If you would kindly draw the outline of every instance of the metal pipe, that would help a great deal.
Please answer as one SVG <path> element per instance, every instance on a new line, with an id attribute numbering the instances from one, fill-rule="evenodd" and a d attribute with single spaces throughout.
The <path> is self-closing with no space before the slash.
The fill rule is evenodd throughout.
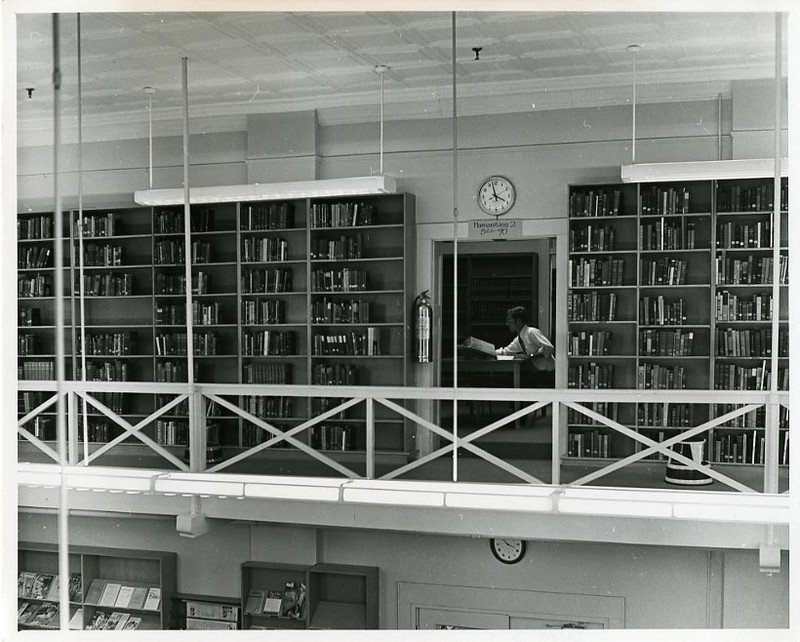
<path id="1" fill-rule="evenodd" d="M 58 570 L 60 579 L 59 592 L 59 628 L 67 631 L 69 622 L 68 505 L 65 467 L 67 463 L 67 447 L 63 385 L 65 377 L 64 305 L 63 296 L 64 291 L 63 264 L 64 249 L 62 201 L 61 195 L 59 155 L 61 144 L 60 110 L 61 106 L 60 35 L 59 14 L 52 14 L 53 43 L 53 74 L 52 78 L 54 91 L 53 107 L 54 117 L 54 165 L 53 169 L 55 209 L 54 216 L 54 298 L 56 343 L 55 369 L 56 391 L 56 423 L 61 484 L 59 491 L 58 511 Z"/>
<path id="2" fill-rule="evenodd" d="M 458 144 L 457 111 L 456 51 L 456 14 L 455 10 L 452 14 L 452 131 L 453 143 L 452 147 L 453 161 L 453 238 L 454 249 L 453 258 L 453 343 L 452 347 L 453 363 L 453 425 L 452 429 L 454 444 L 452 458 L 452 481 L 458 481 L 458 449 L 454 442 L 458 437 L 458 402 L 457 398 L 458 376 L 457 332 L 458 324 L 458 182 L 457 148 Z"/>
<path id="3" fill-rule="evenodd" d="M 381 73 L 380 76 L 381 89 L 380 110 L 380 174 L 383 175 L 384 171 L 384 165 L 383 161 L 384 151 L 384 89 L 385 73 Z"/>
<path id="4" fill-rule="evenodd" d="M 82 161 L 82 67 L 81 36 L 81 15 L 77 14 L 77 74 L 78 124 L 78 221 L 77 225 L 78 247 L 78 255 L 77 259 L 79 284 L 80 334 L 80 347 L 81 381 L 87 381 L 85 317 L 84 250 Z M 81 399 L 83 439 L 83 464 L 88 466 L 89 446 L 87 406 L 86 399 Z"/>

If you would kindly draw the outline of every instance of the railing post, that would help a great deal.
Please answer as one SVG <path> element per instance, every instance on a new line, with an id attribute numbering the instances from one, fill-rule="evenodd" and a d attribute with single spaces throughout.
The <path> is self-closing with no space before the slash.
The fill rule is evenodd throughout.
<path id="1" fill-rule="evenodd" d="M 374 410 L 374 399 L 370 397 L 365 400 L 366 406 L 366 475 L 367 479 L 375 479 L 375 433 Z"/>
<path id="2" fill-rule="evenodd" d="M 765 421 L 765 444 L 764 467 L 764 493 L 778 493 L 779 483 L 778 469 L 779 461 L 779 432 L 778 428 L 780 416 L 779 406 L 777 398 L 775 394 L 770 394 L 769 402 L 766 404 Z"/>
<path id="3" fill-rule="evenodd" d="M 206 400 L 201 391 L 193 388 L 189 398 L 189 466 L 191 472 L 203 472 L 206 467 L 207 433 L 206 416 Z"/>
<path id="4" fill-rule="evenodd" d="M 551 485 L 560 485 L 560 471 L 562 448 L 561 449 L 560 410 L 560 403 L 554 400 L 552 403 L 552 434 L 551 438 L 552 442 L 551 447 Z"/>
<path id="5" fill-rule="evenodd" d="M 68 456 L 69 464 L 73 466 L 78 464 L 79 445 L 78 432 L 78 398 L 75 391 L 70 391 L 66 393 L 68 396 L 67 412 L 68 430 L 67 436 Z"/>

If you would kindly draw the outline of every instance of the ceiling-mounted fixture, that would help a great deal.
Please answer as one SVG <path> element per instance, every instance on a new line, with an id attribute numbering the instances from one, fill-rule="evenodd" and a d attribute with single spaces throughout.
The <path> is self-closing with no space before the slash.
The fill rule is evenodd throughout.
<path id="1" fill-rule="evenodd" d="M 349 196 L 397 193 L 396 181 L 390 177 L 378 175 L 372 176 L 259 184 L 231 185 L 191 188 L 190 203 L 197 204 L 250 201 L 279 200 L 302 198 Z M 148 206 L 156 206 L 179 205 L 184 203 L 184 188 L 160 189 L 139 190 L 134 193 L 134 201 L 138 204 Z"/>
<path id="2" fill-rule="evenodd" d="M 763 159 L 735 159 L 731 160 L 676 162 L 621 165 L 621 180 L 626 183 L 647 182 L 660 182 L 725 179 L 768 178 L 774 176 L 775 159 L 769 158 Z M 784 157 L 781 161 L 781 176 L 788 176 L 788 159 Z"/>
<path id="3" fill-rule="evenodd" d="M 150 86 L 146 86 L 142 89 L 148 97 L 148 116 L 149 132 L 148 136 L 149 146 L 149 186 L 152 190 L 153 184 L 153 140 L 152 117 L 152 103 L 153 95 L 156 90 Z"/>
<path id="4" fill-rule="evenodd" d="M 379 152 L 380 174 L 383 174 L 384 170 L 383 160 L 384 142 L 384 85 L 386 72 L 390 70 L 390 66 L 383 64 L 379 64 L 374 67 L 373 71 L 380 76 L 380 143 Z"/>
<path id="5" fill-rule="evenodd" d="M 632 138 L 631 153 L 632 155 L 631 162 L 635 164 L 636 146 L 636 56 L 641 50 L 641 45 L 637 44 L 631 44 L 626 47 L 626 51 L 632 55 Z"/>
<path id="6" fill-rule="evenodd" d="M 472 50 L 474 52 L 475 56 L 474 60 L 479 62 L 480 58 L 480 52 L 482 51 L 482 47 L 473 47 Z"/>

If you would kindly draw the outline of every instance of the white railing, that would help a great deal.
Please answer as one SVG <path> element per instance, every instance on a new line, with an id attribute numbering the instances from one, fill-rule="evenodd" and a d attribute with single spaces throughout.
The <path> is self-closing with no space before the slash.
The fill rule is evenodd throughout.
<path id="1" fill-rule="evenodd" d="M 779 437 L 778 418 L 782 408 L 788 409 L 789 392 L 682 390 L 678 391 L 438 388 L 347 386 L 286 386 L 238 384 L 197 384 L 134 382 L 64 382 L 60 388 L 66 399 L 68 464 L 88 466 L 110 451 L 123 452 L 119 447 L 136 439 L 179 471 L 217 473 L 271 448 L 288 446 L 335 471 L 340 476 L 352 479 L 396 479 L 445 455 L 452 458 L 452 481 L 458 480 L 457 451 L 467 451 L 526 484 L 569 486 L 583 486 L 658 453 L 739 492 L 761 492 L 713 466 L 709 467 L 673 450 L 675 444 L 692 440 L 754 410 L 765 408 L 766 423 L 763 463 L 747 465 L 763 468 L 763 493 L 779 493 Z M 483 449 L 477 442 L 500 428 L 510 425 L 546 406 L 551 409 L 551 480 L 544 481 Z M 581 464 L 594 464 L 595 470 L 565 483 L 563 473 L 567 450 L 565 409 L 571 409 L 638 445 L 632 454 L 619 459 L 581 459 Z M 661 442 L 587 407 L 601 402 L 620 404 L 649 403 L 706 405 L 709 409 L 709 420 L 685 428 Z M 407 462 L 376 476 L 376 431 L 381 429 L 381 421 L 376 416 L 377 407 L 389 412 L 419 434 L 428 431 L 439 437 L 441 446 L 426 453 L 415 453 Z M 206 464 L 207 432 L 205 407 L 209 401 L 263 430 L 267 439 L 254 447 L 234 449 L 236 453 L 210 466 Z M 462 436 L 411 409 L 417 402 L 511 402 L 515 410 Z M 344 459 L 328 451 L 312 447 L 306 435 L 311 428 L 349 408 L 362 406 L 367 446 Z M 256 417 L 239 406 L 239 400 L 250 395 L 271 397 L 336 398 L 344 401 L 289 428 L 279 427 L 269 419 Z M 183 401 L 188 399 L 188 463 L 144 431 Z M 17 432 L 53 461 L 59 461 L 58 452 L 46 441 L 35 436 L 27 427 L 36 417 L 53 412 L 57 392 L 56 382 L 20 381 L 17 388 L 22 392 L 43 392 L 47 397 L 18 420 Z M 97 399 L 98 393 L 121 393 L 158 396 L 171 398 L 134 424 Z M 123 432 L 106 443 L 90 447 L 81 417 L 84 403 L 119 427 Z M 725 404 L 736 409 L 718 415 L 713 412 L 714 404 Z M 364 473 L 353 470 L 353 460 L 363 467 Z"/>

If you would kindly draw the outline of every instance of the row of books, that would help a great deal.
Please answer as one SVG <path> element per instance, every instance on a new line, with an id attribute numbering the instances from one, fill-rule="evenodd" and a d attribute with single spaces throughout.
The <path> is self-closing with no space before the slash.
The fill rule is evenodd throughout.
<path id="1" fill-rule="evenodd" d="M 772 383 L 772 374 L 768 368 L 766 360 L 759 366 L 750 367 L 733 364 L 715 363 L 714 368 L 714 388 L 720 390 L 770 390 Z M 778 368 L 778 390 L 788 390 L 789 368 Z"/>
<path id="2" fill-rule="evenodd" d="M 349 451 L 355 449 L 356 427 L 350 424 L 343 425 L 322 423 L 313 427 L 311 431 L 311 443 L 312 447 L 322 450 Z"/>
<path id="3" fill-rule="evenodd" d="M 617 293 L 600 293 L 593 291 L 588 293 L 569 293 L 567 299 L 567 315 L 568 321 L 576 322 L 583 321 L 612 321 L 616 320 Z"/>
<path id="4" fill-rule="evenodd" d="M 112 438 L 117 436 L 121 430 L 119 427 L 113 426 L 107 422 L 97 422 L 91 419 L 86 425 L 86 430 L 84 434 L 83 425 L 78 432 L 78 441 L 81 443 L 85 441 L 88 443 L 108 443 Z"/>
<path id="5" fill-rule="evenodd" d="M 59 624 L 59 604 L 56 602 L 46 602 L 44 603 L 24 601 L 18 604 L 17 617 L 18 624 L 23 624 L 30 627 L 45 628 L 56 628 Z"/>
<path id="6" fill-rule="evenodd" d="M 74 226 L 74 232 L 76 239 L 81 232 L 84 238 L 91 237 L 110 237 L 119 234 L 120 230 L 117 218 L 113 212 L 103 214 L 83 214 L 80 219 L 76 220 Z"/>
<path id="7" fill-rule="evenodd" d="M 773 299 L 771 294 L 753 294 L 749 296 L 741 295 L 725 290 L 717 292 L 715 296 L 715 313 L 717 321 L 771 321 L 773 316 Z"/>
<path id="8" fill-rule="evenodd" d="M 134 276 L 130 273 L 117 273 L 99 274 L 84 275 L 83 280 L 83 288 L 85 296 L 129 296 L 134 294 Z"/>
<path id="9" fill-rule="evenodd" d="M 584 227 L 578 228 L 571 228 L 569 231 L 569 252 L 596 251 L 613 251 L 615 248 L 615 240 L 616 232 L 614 227 L 609 225 L 598 226 L 589 224 Z"/>
<path id="10" fill-rule="evenodd" d="M 588 402 L 581 405 L 607 418 L 617 421 L 618 417 L 618 404 L 611 402 Z M 596 424 L 595 419 L 572 408 L 567 408 L 567 420 L 569 424 Z"/>
<path id="11" fill-rule="evenodd" d="M 56 430 L 54 418 L 50 417 L 37 416 L 25 423 L 24 427 L 30 434 L 39 439 L 45 441 L 52 441 L 56 439 Z M 25 438 L 20 434 L 20 440 Z"/>
<path id="12" fill-rule="evenodd" d="M 772 234 L 771 223 L 769 219 L 752 223 L 740 224 L 730 221 L 717 223 L 716 247 L 721 249 L 744 248 L 772 248 Z"/>
<path id="13" fill-rule="evenodd" d="M 156 586 L 139 586 L 127 585 L 117 581 L 97 578 L 91 581 L 84 600 L 84 604 L 103 607 L 124 608 L 135 610 L 159 611 L 161 598 L 161 588 Z"/>
<path id="14" fill-rule="evenodd" d="M 57 601 L 60 599 L 60 576 L 55 574 L 21 571 L 18 575 L 18 585 L 17 594 L 19 598 L 26 598 Z M 69 578 L 68 589 L 68 599 L 72 602 L 80 602 L 82 598 L 82 576 L 78 573 L 72 573 Z"/>
<path id="15" fill-rule="evenodd" d="M 370 302 L 367 300 L 357 299 L 353 299 L 342 301 L 333 301 L 324 296 L 321 300 L 316 300 L 312 302 L 312 312 L 311 317 L 313 323 L 348 323 L 361 324 L 370 322 Z"/>
<path id="16" fill-rule="evenodd" d="M 641 268 L 641 277 L 643 285 L 682 285 L 686 283 L 686 276 L 689 264 L 689 260 L 666 257 L 660 257 L 660 258 L 642 261 Z"/>
<path id="17" fill-rule="evenodd" d="M 187 355 L 187 333 L 164 333 L 156 335 L 155 339 L 156 353 L 158 356 Z M 193 340 L 193 354 L 201 356 L 212 356 L 218 354 L 218 336 L 216 332 L 198 332 L 192 334 Z"/>
<path id="18" fill-rule="evenodd" d="M 609 331 L 579 331 L 579 332 L 569 332 L 567 351 L 568 355 L 573 356 L 587 356 L 604 355 L 609 354 L 610 350 L 612 333 Z"/>
<path id="19" fill-rule="evenodd" d="M 304 619 L 307 611 L 307 586 L 302 582 L 286 582 L 283 589 L 271 589 L 267 590 L 255 589 L 250 590 L 246 599 L 244 609 L 244 614 L 274 616 L 295 619 Z"/>
<path id="20" fill-rule="evenodd" d="M 155 243 L 153 261 L 155 265 L 167 265 L 182 264 L 185 260 L 184 245 L 182 242 L 170 240 L 163 240 Z M 192 241 L 190 250 L 191 264 L 202 264 L 211 262 L 211 242 Z"/>
<path id="21" fill-rule="evenodd" d="M 568 282 L 571 287 L 614 286 L 620 286 L 624 284 L 623 277 L 625 260 L 608 258 L 602 259 L 586 258 L 570 259 L 568 263 Z"/>
<path id="22" fill-rule="evenodd" d="M 89 355 L 113 355 L 117 356 L 130 355 L 134 353 L 136 346 L 136 332 L 116 332 L 114 333 L 94 333 L 86 335 L 85 353 Z M 81 352 L 82 346 L 80 334 L 77 338 L 78 351 Z"/>
<path id="23" fill-rule="evenodd" d="M 37 245 L 35 246 L 18 248 L 18 269 L 33 269 L 51 267 L 52 257 L 52 248 L 44 245 Z"/>
<path id="24" fill-rule="evenodd" d="M 55 369 L 53 361 L 36 360 L 34 361 L 26 361 L 18 366 L 18 379 L 25 380 L 51 380 L 55 379 Z"/>
<path id="25" fill-rule="evenodd" d="M 84 245 L 83 262 L 84 266 L 97 267 L 101 267 L 122 266 L 124 258 L 124 248 L 118 245 L 102 244 L 94 244 L 90 243 Z"/>
<path id="26" fill-rule="evenodd" d="M 313 385 L 358 385 L 358 372 L 356 366 L 352 364 L 315 364 L 312 368 L 312 374 L 311 381 Z"/>
<path id="27" fill-rule="evenodd" d="M 310 258 L 313 260 L 340 260 L 359 259 L 363 257 L 363 234 L 358 234 L 349 236 L 342 236 L 337 239 L 312 239 L 310 249 Z"/>
<path id="28" fill-rule="evenodd" d="M 640 364 L 637 368 L 637 389 L 686 389 L 686 374 L 683 366 L 667 366 L 660 364 Z"/>
<path id="29" fill-rule="evenodd" d="M 275 397 L 250 395 L 243 398 L 242 403 L 243 409 L 253 415 L 260 418 L 283 417 L 289 417 L 293 416 L 294 399 L 291 397 Z"/>
<path id="30" fill-rule="evenodd" d="M 182 420 L 166 420 L 160 419 L 156 421 L 155 434 L 155 440 L 158 444 L 172 446 L 187 446 L 189 442 L 189 428 L 188 421 Z"/>
<path id="31" fill-rule="evenodd" d="M 735 185 L 719 185 L 717 189 L 717 212 L 741 212 L 745 211 L 768 212 L 774 210 L 774 186 L 772 182 L 765 182 L 758 185 L 751 186 Z M 788 199 L 788 184 L 784 181 L 781 186 L 780 201 L 782 210 L 787 209 Z"/>
<path id="32" fill-rule="evenodd" d="M 715 260 L 716 285 L 731 284 L 773 284 L 773 269 L 774 263 L 772 257 L 759 257 L 750 255 L 744 259 L 738 259 L 718 257 Z M 779 284 L 788 284 L 788 255 L 781 255 L 779 263 Z"/>
<path id="33" fill-rule="evenodd" d="M 92 396 L 98 401 L 103 404 L 116 413 L 121 414 L 124 410 L 126 395 L 121 392 L 95 392 Z"/>
<path id="34" fill-rule="evenodd" d="M 155 310 L 155 321 L 156 325 L 182 325 L 186 323 L 185 308 L 185 304 L 179 304 L 157 303 Z M 192 301 L 192 323 L 195 325 L 215 325 L 219 324 L 219 319 L 220 305 L 218 302 L 208 303 L 204 303 L 197 301 Z"/>
<path id="35" fill-rule="evenodd" d="M 720 463 L 764 464 L 765 458 L 765 449 L 766 441 L 764 435 L 754 430 L 750 432 L 730 433 L 715 437 L 713 445 L 713 461 Z M 782 432 L 779 442 L 778 461 L 780 465 L 789 465 L 789 430 Z"/>
<path id="36" fill-rule="evenodd" d="M 569 201 L 569 217 L 584 217 L 615 216 L 620 215 L 623 199 L 623 194 L 621 190 L 615 189 L 606 190 L 602 189 L 597 189 L 584 192 L 575 191 L 570 194 Z"/>
<path id="37" fill-rule="evenodd" d="M 184 210 L 173 210 L 163 209 L 154 211 L 153 228 L 154 234 L 182 234 L 184 231 Z M 193 232 L 205 232 L 212 231 L 214 227 L 215 211 L 209 207 L 204 209 L 192 209 L 190 219 L 190 230 Z"/>
<path id="38" fill-rule="evenodd" d="M 766 410 L 763 406 L 754 410 L 727 421 L 723 426 L 727 427 L 754 428 L 763 428 L 766 424 Z M 789 428 L 789 409 L 781 405 L 778 409 L 778 424 L 780 428 Z M 714 404 L 713 406 L 716 417 L 728 412 L 739 409 L 742 406 L 734 404 Z"/>
<path id="39" fill-rule="evenodd" d="M 662 294 L 655 297 L 647 296 L 642 297 L 640 304 L 640 322 L 644 325 L 682 325 L 686 323 L 687 317 L 686 313 L 688 308 L 685 298 L 680 298 L 676 300 L 667 300 Z"/>
<path id="40" fill-rule="evenodd" d="M 53 236 L 53 220 L 51 215 L 43 215 L 27 218 L 17 218 L 17 240 L 34 240 L 51 239 Z"/>
<path id="41" fill-rule="evenodd" d="M 685 427 L 690 427 L 695 425 L 695 405 L 686 403 L 642 403 L 637 405 L 637 425 L 644 426 Z"/>
<path id="42" fill-rule="evenodd" d="M 241 281 L 241 290 L 243 294 L 275 293 L 292 292 L 292 285 L 293 271 L 289 268 L 268 268 L 266 269 L 248 269 L 242 274 Z"/>
<path id="43" fill-rule="evenodd" d="M 642 215 L 663 215 L 686 214 L 690 212 L 692 193 L 687 187 L 663 187 L 655 185 L 646 186 L 642 185 L 640 189 L 639 200 L 639 209 Z"/>
<path id="44" fill-rule="evenodd" d="M 366 269 L 346 268 L 338 269 L 315 269 L 312 273 L 311 283 L 313 292 L 336 292 L 361 291 L 368 290 L 368 273 Z"/>
<path id="45" fill-rule="evenodd" d="M 19 298 L 32 297 L 49 297 L 53 295 L 52 277 L 48 275 L 39 275 L 18 278 L 18 288 L 17 295 Z"/>
<path id="46" fill-rule="evenodd" d="M 673 331 L 644 329 L 639 331 L 639 354 L 643 356 L 689 356 L 693 354 L 694 331 L 671 330 Z"/>
<path id="47" fill-rule="evenodd" d="M 362 356 L 375 356 L 381 354 L 380 345 L 380 333 L 378 327 L 368 327 L 365 334 L 353 331 L 347 334 L 341 334 L 329 335 L 317 334 L 312 337 L 312 346 L 313 354 L 318 356 L 339 355 Z"/>
<path id="48" fill-rule="evenodd" d="M 247 231 L 254 231 L 280 229 L 285 229 L 294 227 L 294 217 L 293 204 L 288 202 L 267 202 L 269 203 L 247 205 L 242 212 L 240 223 L 241 229 Z"/>
<path id="49" fill-rule="evenodd" d="M 154 277 L 154 291 L 156 295 L 186 295 L 186 284 L 185 275 L 181 274 L 171 274 L 157 273 Z M 210 274 L 205 272 L 200 271 L 192 275 L 192 294 L 208 294 L 210 285 Z"/>
<path id="50" fill-rule="evenodd" d="M 671 250 L 696 249 L 697 243 L 696 224 L 692 221 L 666 221 L 662 218 L 659 222 L 642 224 L 640 230 L 640 249 L 645 250 Z"/>
<path id="51" fill-rule="evenodd" d="M 261 356 L 276 355 L 283 356 L 296 354 L 297 350 L 295 333 L 292 331 L 279 331 L 263 330 L 261 331 L 246 331 L 242 333 L 242 355 L 249 356 Z"/>
<path id="52" fill-rule="evenodd" d="M 717 328 L 716 337 L 717 355 L 727 357 L 770 357 L 772 353 L 772 328 L 763 328 L 747 330 L 742 330 L 730 328 Z M 788 357 L 788 329 L 779 330 L 778 353 L 779 357 Z"/>
<path id="53" fill-rule="evenodd" d="M 613 387 L 614 377 L 614 364 L 599 364 L 595 362 L 576 364 L 568 368 L 568 388 L 590 389 L 609 388 Z"/>
<path id="54" fill-rule="evenodd" d="M 93 362 L 86 364 L 86 380 L 91 381 L 125 381 L 129 380 L 129 363 L 117 359 L 113 361 Z M 78 379 L 83 379 L 83 373 L 79 366 L 78 371 Z"/>
<path id="55" fill-rule="evenodd" d="M 314 203 L 311 207 L 311 224 L 313 228 L 352 227 L 350 226 L 373 225 L 374 221 L 375 208 L 372 204 L 362 203 Z"/>
<path id="56" fill-rule="evenodd" d="M 242 325 L 279 324 L 285 323 L 286 317 L 286 302 L 282 299 L 259 299 L 255 300 L 242 300 Z M 312 317 L 316 316 L 312 313 Z"/>
<path id="57" fill-rule="evenodd" d="M 285 261 L 289 259 L 289 245 L 287 240 L 274 237 L 266 237 L 262 238 L 246 238 L 242 240 L 242 262 L 254 262 Z M 311 258 L 315 258 L 312 253 Z"/>
<path id="58" fill-rule="evenodd" d="M 575 431 L 569 433 L 567 439 L 567 455 L 571 457 L 584 457 L 607 458 L 611 455 L 611 435 L 607 432 L 602 432 L 598 429 L 591 430 Z"/>
<path id="59" fill-rule="evenodd" d="M 23 413 L 28 413 L 35 409 L 51 396 L 51 394 L 45 394 L 44 392 L 24 391 L 20 391 L 18 397 L 18 410 Z"/>
<path id="60" fill-rule="evenodd" d="M 19 356 L 27 356 L 39 354 L 41 353 L 41 340 L 37 335 L 31 334 L 20 334 L 18 337 L 18 346 L 17 350 Z"/>
<path id="61" fill-rule="evenodd" d="M 157 361 L 155 368 L 156 382 L 185 382 L 188 378 L 187 362 L 183 361 Z M 194 381 L 199 380 L 201 371 L 200 364 L 195 362 L 194 365 Z"/>
<path id="62" fill-rule="evenodd" d="M 287 384 L 291 384 L 291 368 L 290 364 L 284 363 L 247 363 L 243 365 L 243 383 L 278 385 Z"/>

